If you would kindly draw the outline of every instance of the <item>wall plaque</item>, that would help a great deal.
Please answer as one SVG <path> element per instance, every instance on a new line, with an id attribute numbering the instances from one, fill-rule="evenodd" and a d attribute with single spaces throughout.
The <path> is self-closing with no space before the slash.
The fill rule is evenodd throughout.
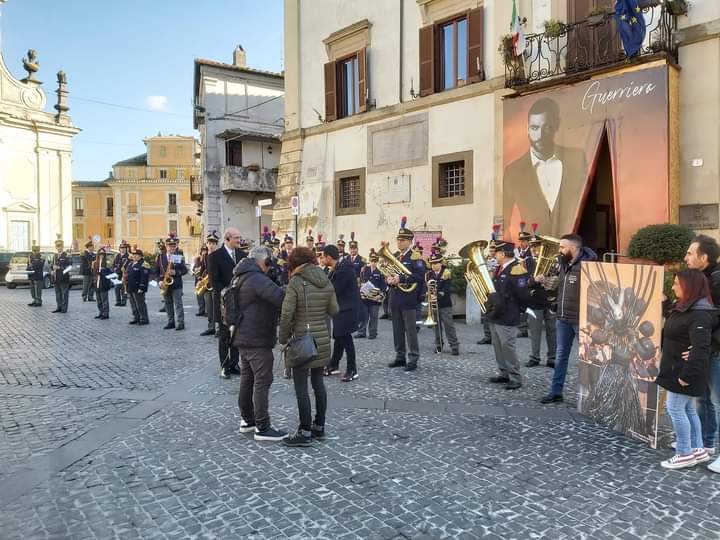
<path id="1" fill-rule="evenodd" d="M 402 203 L 406 203 L 410 202 L 410 175 L 403 174 L 401 175 L 397 175 L 389 176 L 385 179 L 386 183 L 385 198 L 385 204 Z"/>
<path id="2" fill-rule="evenodd" d="M 367 150 L 368 173 L 380 172 L 424 165 L 428 164 L 428 113 L 423 113 L 410 116 L 391 121 L 369 126 L 367 130 L 368 137 Z"/>
<path id="3" fill-rule="evenodd" d="M 717 229 L 720 225 L 718 204 L 696 204 L 692 205 L 680 205 L 680 224 L 688 227 L 694 230 L 698 230 Z"/>

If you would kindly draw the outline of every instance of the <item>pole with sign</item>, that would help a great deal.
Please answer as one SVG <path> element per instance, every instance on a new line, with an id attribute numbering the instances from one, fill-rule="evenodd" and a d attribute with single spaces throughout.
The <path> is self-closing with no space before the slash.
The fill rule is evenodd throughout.
<path id="1" fill-rule="evenodd" d="M 297 194 L 291 198 L 291 203 L 292 213 L 295 217 L 295 245 L 299 245 L 298 232 L 298 227 L 299 205 L 299 198 Z"/>
<path id="2" fill-rule="evenodd" d="M 255 208 L 255 212 L 257 219 L 258 217 L 259 235 L 259 245 L 263 244 L 262 243 L 262 207 L 260 206 L 256 206 Z"/>

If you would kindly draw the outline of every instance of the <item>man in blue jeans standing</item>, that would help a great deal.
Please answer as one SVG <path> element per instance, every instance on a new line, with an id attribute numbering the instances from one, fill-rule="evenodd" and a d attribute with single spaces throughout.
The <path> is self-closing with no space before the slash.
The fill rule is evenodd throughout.
<path id="1" fill-rule="evenodd" d="M 567 234 L 561 237 L 559 251 L 560 272 L 558 277 L 537 276 L 536 281 L 551 289 L 557 287 L 557 310 L 556 333 L 557 347 L 555 368 L 550 393 L 539 401 L 544 404 L 563 402 L 563 389 L 566 376 L 570 352 L 579 332 L 580 273 L 582 261 L 596 261 L 598 256 L 590 249 L 583 246 L 582 238 L 575 234 Z"/>
<path id="2" fill-rule="evenodd" d="M 699 398 L 698 407 L 698 414 L 701 420 L 703 444 L 708 454 L 713 455 L 716 451 L 718 428 L 718 413 L 720 409 L 720 344 L 713 338 L 712 347 L 713 353 L 711 359 L 709 384 L 704 395 Z M 698 235 L 693 239 L 686 253 L 685 262 L 689 268 L 702 271 L 708 280 L 710 286 L 712 299 L 715 306 L 720 306 L 720 266 L 717 261 L 720 256 L 720 247 L 714 238 L 704 235 Z M 711 471 L 720 473 L 720 458 L 708 466 Z"/>

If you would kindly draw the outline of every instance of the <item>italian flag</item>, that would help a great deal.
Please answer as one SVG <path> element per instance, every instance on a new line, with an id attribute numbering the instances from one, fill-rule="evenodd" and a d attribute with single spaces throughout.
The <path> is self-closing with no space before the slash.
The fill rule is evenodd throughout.
<path id="1" fill-rule="evenodd" d="M 521 23 L 516 4 L 516 0 L 513 0 L 513 7 L 511 25 L 512 40 L 514 55 L 517 56 L 521 56 L 525 50 L 525 39 L 522 30 Z"/>

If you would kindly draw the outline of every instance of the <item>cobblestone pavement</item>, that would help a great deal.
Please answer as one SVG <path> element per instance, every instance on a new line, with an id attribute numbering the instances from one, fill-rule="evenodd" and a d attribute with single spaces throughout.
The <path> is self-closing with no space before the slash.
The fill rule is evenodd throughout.
<path id="1" fill-rule="evenodd" d="M 462 356 L 433 355 L 430 331 L 421 332 L 422 355 L 418 372 L 408 374 L 383 367 L 392 357 L 389 323 L 383 322 L 378 341 L 357 340 L 361 378 L 350 384 L 328 379 L 330 402 L 326 440 L 306 449 L 289 449 L 273 443 L 259 443 L 237 432 L 236 378 L 226 381 L 217 378 L 216 340 L 197 336 L 205 328 L 193 305 L 186 306 L 187 331 L 162 331 L 157 293 L 151 299 L 151 326 L 128 327 L 128 308 L 112 308 L 110 321 L 94 321 L 95 306 L 80 302 L 79 291 L 72 290 L 68 315 L 50 314 L 52 306 L 30 309 L 27 289 L 0 290 L 0 302 L 6 321 L 0 328 L 0 533 L 1 539 L 68 538 L 378 538 L 720 538 L 720 478 L 701 467 L 686 471 L 663 471 L 658 464 L 670 451 L 654 450 L 574 413 L 574 396 L 561 406 L 540 406 L 536 400 L 546 392 L 552 372 L 546 368 L 525 369 L 526 385 L 510 393 L 484 381 L 495 372 L 491 349 L 474 344 L 479 331 L 460 325 Z M 294 393 L 277 368 L 271 408 L 275 426 L 293 428 L 297 421 Z M 520 340 L 523 359 L 527 354 L 527 340 Z"/>

